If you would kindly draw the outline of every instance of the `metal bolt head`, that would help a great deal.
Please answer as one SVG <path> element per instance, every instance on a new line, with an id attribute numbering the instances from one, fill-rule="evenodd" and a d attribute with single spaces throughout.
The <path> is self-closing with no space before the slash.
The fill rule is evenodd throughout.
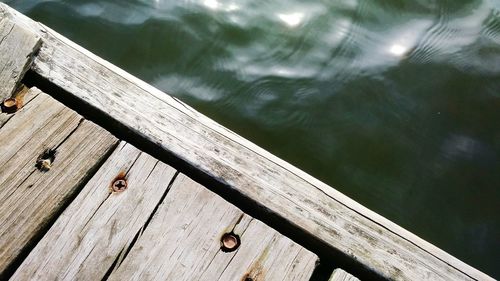
<path id="1" fill-rule="evenodd" d="M 19 103 L 18 103 L 17 99 L 13 98 L 9 98 L 5 100 L 4 100 L 1 107 L 2 107 L 2 112 L 7 113 L 13 113 L 17 111 L 19 107 Z"/>
<path id="2" fill-rule="evenodd" d="M 127 187 L 127 181 L 123 179 L 119 179 L 115 181 L 114 181 L 112 185 L 112 191 L 115 192 L 123 192 Z"/>
<path id="3" fill-rule="evenodd" d="M 241 242 L 239 236 L 233 233 L 225 233 L 221 238 L 221 250 L 224 252 L 232 252 L 234 251 L 240 246 Z"/>
<path id="4" fill-rule="evenodd" d="M 46 149 L 42 154 L 38 156 L 35 166 L 37 168 L 41 171 L 44 172 L 48 172 L 52 167 L 54 161 L 56 157 L 57 152 L 55 148 L 51 148 L 53 149 Z"/>

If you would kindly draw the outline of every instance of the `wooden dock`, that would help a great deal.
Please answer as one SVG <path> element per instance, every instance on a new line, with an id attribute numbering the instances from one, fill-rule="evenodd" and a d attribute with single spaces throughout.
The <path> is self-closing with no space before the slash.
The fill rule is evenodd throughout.
<path id="1" fill-rule="evenodd" d="M 3 103 L 0 120 L 0 280 L 359 280 L 494 280 L 488 276 L 359 204 L 346 196 L 216 123 L 175 98 L 158 90 L 89 52 L 42 24 L 33 21 L 0 2 L 0 99 Z"/>

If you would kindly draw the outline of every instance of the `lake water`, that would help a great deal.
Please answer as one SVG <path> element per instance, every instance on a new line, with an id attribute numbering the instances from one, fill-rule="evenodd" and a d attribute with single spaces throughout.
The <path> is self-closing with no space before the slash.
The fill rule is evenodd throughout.
<path id="1" fill-rule="evenodd" d="M 22 0 L 5 2 L 33 18 L 44 23 L 97 54 L 161 89 L 177 97 L 231 129 L 338 189 L 349 196 L 463 260 L 495 277 L 500 276 L 500 0 L 300 0 L 199 0 L 169 1 L 165 0 L 45 1 Z"/>

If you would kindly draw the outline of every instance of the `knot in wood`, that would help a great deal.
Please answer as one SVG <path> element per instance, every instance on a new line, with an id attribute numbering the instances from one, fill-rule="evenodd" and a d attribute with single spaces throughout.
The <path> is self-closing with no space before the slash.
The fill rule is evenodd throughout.
<path id="1" fill-rule="evenodd" d="M 5 100 L 4 100 L 1 107 L 2 108 L 2 112 L 7 113 L 13 113 L 17 111 L 19 107 L 19 103 L 18 103 L 17 99 L 13 98 L 9 98 Z"/>
<path id="2" fill-rule="evenodd" d="M 117 179 L 119 180 L 114 181 L 112 185 L 112 191 L 115 192 L 122 192 L 127 188 L 127 184 L 126 180 L 122 179 Z"/>

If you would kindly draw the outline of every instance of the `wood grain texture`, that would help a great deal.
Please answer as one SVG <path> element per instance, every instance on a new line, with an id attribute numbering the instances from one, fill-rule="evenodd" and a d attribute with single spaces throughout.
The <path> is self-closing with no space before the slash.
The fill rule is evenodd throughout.
<path id="1" fill-rule="evenodd" d="M 329 281 L 359 281 L 359 279 L 355 277 L 341 269 L 335 269 L 330 278 Z"/>
<path id="2" fill-rule="evenodd" d="M 82 117 L 45 94 L 38 92 L 35 98 L 20 111 L 15 114 L 0 130 L 0 202 L 0 270 L 0 275 L 4 274 L 6 269 L 15 261 L 24 250 L 28 249 L 35 238 L 43 234 L 42 232 L 60 211 L 68 199 L 72 198 L 80 186 L 88 177 L 92 170 L 102 159 L 115 144 L 117 140 L 106 131 L 88 121 L 84 121 Z M 36 159 L 48 148 L 57 148 L 56 158 L 51 169 L 46 172 L 42 172 L 35 168 Z"/>
<path id="3" fill-rule="evenodd" d="M 0 102 L 6 98 L 11 96 L 20 81 L 31 64 L 33 55 L 38 49 L 41 43 L 40 37 L 35 33 L 14 23 L 0 10 Z"/>
<path id="4" fill-rule="evenodd" d="M 112 265 L 114 261 L 127 252 L 135 237 L 142 229 L 162 197 L 166 192 L 170 182 L 175 173 L 174 169 L 146 154 L 142 153 L 130 145 L 121 143 L 110 157 L 86 185 L 69 207 L 62 214 L 14 274 L 11 280 L 101 280 Z M 128 186 L 125 191 L 118 193 L 110 193 L 110 184 L 120 172 L 126 172 Z"/>
<path id="5" fill-rule="evenodd" d="M 178 100 L 158 90 L 87 51 L 46 27 L 36 23 L 14 11 L 9 10 L 12 19 L 21 25 L 28 27 L 42 36 L 44 43 L 32 67 L 40 75 L 73 95 L 83 104 L 90 106 L 131 130 L 136 135 L 164 150 L 169 152 L 188 164 L 252 201 L 258 206 L 286 220 L 289 224 L 327 247 L 333 252 L 341 253 L 382 277 L 399 280 L 492 280 L 488 276 L 359 204 L 336 190 L 219 125 Z"/>
<path id="6" fill-rule="evenodd" d="M 118 264 L 110 276 L 109 280 L 250 280 L 258 281 L 269 280 L 309 280 L 316 264 L 318 257 L 264 224 L 244 214 L 237 208 L 210 191 L 180 173 L 176 179 L 165 199 L 150 223 L 122 263 Z M 241 237 L 241 246 L 234 252 L 224 253 L 220 248 L 220 240 L 223 234 L 232 231 Z"/>

